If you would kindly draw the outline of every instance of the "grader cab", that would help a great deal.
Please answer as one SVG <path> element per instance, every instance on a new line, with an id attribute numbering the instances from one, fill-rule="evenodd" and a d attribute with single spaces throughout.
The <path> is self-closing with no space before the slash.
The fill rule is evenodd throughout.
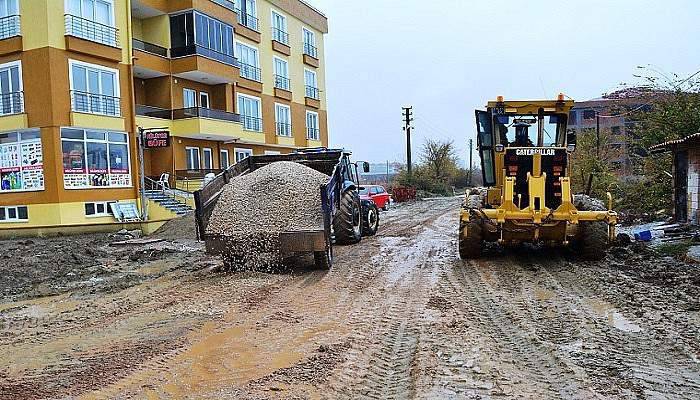
<path id="1" fill-rule="evenodd" d="M 485 242 L 496 242 L 502 245 L 511 245 L 526 242 L 576 246 L 582 256 L 591 259 L 601 259 L 614 235 L 618 216 L 612 209 L 612 197 L 608 194 L 608 207 L 600 201 L 584 195 L 573 195 L 571 187 L 571 155 L 576 149 L 576 133 L 567 131 L 568 114 L 575 103 L 561 95 L 557 100 L 539 101 L 506 101 L 501 97 L 487 105 L 487 111 L 476 111 L 478 140 L 485 190 L 468 191 L 460 213 L 459 250 L 461 259 L 470 259 L 480 257 Z"/>

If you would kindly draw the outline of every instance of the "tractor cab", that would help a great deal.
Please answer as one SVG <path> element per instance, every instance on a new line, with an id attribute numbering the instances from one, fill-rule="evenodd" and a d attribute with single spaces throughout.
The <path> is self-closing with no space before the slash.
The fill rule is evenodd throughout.
<path id="1" fill-rule="evenodd" d="M 573 106 L 573 101 L 567 101 L 562 96 L 556 101 L 506 101 L 500 96 L 497 101 L 488 103 L 486 111 L 476 111 L 478 134 L 478 141 L 481 157 L 484 182 L 489 189 L 488 204 L 499 205 L 502 197 L 502 189 L 507 178 L 515 178 L 516 203 L 521 209 L 529 203 L 530 195 L 528 185 L 531 177 L 544 177 L 546 195 L 542 204 L 535 204 L 539 207 L 555 208 L 561 204 L 562 193 L 559 178 L 566 176 L 568 164 L 568 152 L 573 151 L 575 144 L 575 134 L 567 134 L 568 113 Z"/>

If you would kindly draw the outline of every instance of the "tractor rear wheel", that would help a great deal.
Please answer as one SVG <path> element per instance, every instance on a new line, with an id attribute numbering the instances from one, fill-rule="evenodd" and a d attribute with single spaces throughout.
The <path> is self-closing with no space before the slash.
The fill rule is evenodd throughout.
<path id="1" fill-rule="evenodd" d="M 362 234 L 361 230 L 362 226 L 362 213 L 360 199 L 359 195 L 356 190 L 347 190 L 342 196 L 338 213 L 334 221 L 334 233 L 337 243 L 342 244 L 353 244 L 357 243 L 361 240 Z"/>
<path id="2" fill-rule="evenodd" d="M 479 222 L 470 217 L 469 221 L 460 223 L 459 240 L 459 254 L 461 259 L 472 259 L 479 258 L 482 252 L 483 242 L 482 228 Z M 483 205 L 483 201 L 481 195 L 470 195 L 466 200 L 465 207 L 470 210 L 480 210 Z"/>

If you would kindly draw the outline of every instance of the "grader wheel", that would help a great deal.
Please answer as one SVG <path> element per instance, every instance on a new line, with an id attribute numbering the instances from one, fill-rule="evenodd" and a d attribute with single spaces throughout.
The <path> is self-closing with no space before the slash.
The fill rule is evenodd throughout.
<path id="1" fill-rule="evenodd" d="M 609 228 L 607 223 L 602 221 L 582 221 L 579 225 L 579 231 L 575 243 L 575 247 L 578 253 L 585 259 L 595 261 L 603 259 L 609 246 Z M 599 200 L 586 195 L 576 195 L 574 198 L 574 204 L 577 209 L 581 211 L 605 211 L 606 209 L 603 202 Z"/>
<path id="2" fill-rule="evenodd" d="M 459 234 L 459 254 L 461 259 L 473 259 L 481 257 L 483 243 L 482 236 L 482 228 L 479 222 L 470 217 L 470 220 L 461 222 Z M 480 195 L 470 195 L 465 202 L 465 208 L 472 210 L 477 210 L 481 209 L 483 202 Z"/>

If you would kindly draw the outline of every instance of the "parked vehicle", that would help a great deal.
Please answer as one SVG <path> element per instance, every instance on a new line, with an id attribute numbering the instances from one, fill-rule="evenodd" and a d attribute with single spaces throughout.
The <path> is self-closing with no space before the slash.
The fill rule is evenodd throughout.
<path id="1" fill-rule="evenodd" d="M 370 200 L 374 202 L 378 208 L 380 208 L 386 211 L 390 208 L 390 204 L 392 200 L 391 195 L 387 192 L 383 186 L 377 185 L 366 185 L 361 188 L 360 193 L 361 198 Z"/>

